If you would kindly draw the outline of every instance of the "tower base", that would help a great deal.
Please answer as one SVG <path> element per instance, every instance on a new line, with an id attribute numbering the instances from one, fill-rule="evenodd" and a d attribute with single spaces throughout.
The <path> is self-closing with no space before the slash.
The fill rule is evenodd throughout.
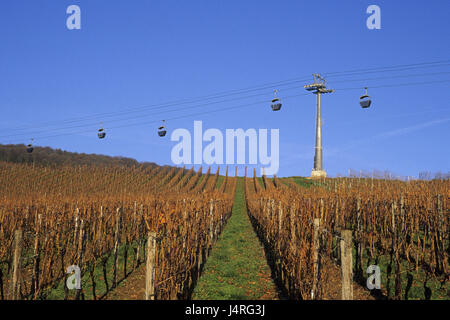
<path id="1" fill-rule="evenodd" d="M 323 170 L 312 170 L 311 174 L 311 178 L 326 178 L 326 172 Z"/>

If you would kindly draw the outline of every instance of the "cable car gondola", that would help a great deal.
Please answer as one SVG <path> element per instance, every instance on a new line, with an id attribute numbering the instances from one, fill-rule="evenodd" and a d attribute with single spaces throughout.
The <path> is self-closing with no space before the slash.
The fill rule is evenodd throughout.
<path id="1" fill-rule="evenodd" d="M 164 123 L 158 128 L 158 134 L 160 137 L 164 137 L 166 135 L 167 131 L 164 125 L 165 120 L 161 121 Z"/>
<path id="2" fill-rule="evenodd" d="M 282 104 L 279 98 L 276 97 L 277 90 L 274 90 L 274 99 L 272 100 L 271 107 L 273 111 L 279 111 L 281 108 Z"/>
<path id="3" fill-rule="evenodd" d="M 26 149 L 27 151 L 27 153 L 32 153 L 34 149 L 33 144 L 31 143 L 29 144 L 28 144 Z M 33 141 L 35 139 L 31 139 L 33 143 Z"/>
<path id="4" fill-rule="evenodd" d="M 103 127 L 102 127 L 98 130 L 98 134 L 97 134 L 99 139 L 104 139 L 106 135 L 106 133 Z"/>
<path id="5" fill-rule="evenodd" d="M 367 94 L 367 87 L 365 87 L 365 94 L 360 97 L 360 104 L 362 108 L 366 108 L 370 107 L 371 103 L 370 95 L 369 97 Z"/>

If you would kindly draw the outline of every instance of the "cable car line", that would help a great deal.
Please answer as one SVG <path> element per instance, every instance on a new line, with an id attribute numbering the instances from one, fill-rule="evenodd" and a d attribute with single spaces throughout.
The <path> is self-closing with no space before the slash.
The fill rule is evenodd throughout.
<path id="1" fill-rule="evenodd" d="M 154 113 L 139 116 L 135 116 L 126 118 L 122 118 L 113 120 L 109 120 L 108 123 L 120 122 L 126 120 L 143 119 L 141 118 L 150 117 L 160 114 L 165 114 L 170 112 L 174 112 L 193 109 L 193 108 L 197 108 L 207 106 L 214 104 L 225 103 L 234 101 L 238 100 L 251 98 L 264 95 L 268 95 L 268 93 L 259 93 L 261 94 L 256 94 L 248 96 L 230 99 L 208 103 L 199 104 L 197 105 L 168 110 L 159 112 L 152 112 Z M 52 131 L 79 128 L 90 126 L 95 126 L 96 122 L 93 123 L 76 125 L 67 127 L 67 126 L 62 127 L 58 128 L 54 128 L 50 130 L 32 131 L 28 132 L 12 134 L 8 135 L 1 135 L 0 138 L 14 137 L 19 136 L 26 136 L 32 134 L 38 134 L 47 132 Z M 298 86 L 294 86 L 296 87 L 285 88 L 284 91 L 302 88 Z"/>
<path id="2" fill-rule="evenodd" d="M 160 113 L 173 112 L 220 103 L 222 103 L 244 99 L 267 94 L 265 93 L 261 93 L 248 96 L 235 98 L 222 101 L 217 101 L 209 103 L 205 103 L 200 105 L 187 107 L 159 112 Z M 439 80 L 437 81 L 430 81 L 415 83 L 408 83 L 388 85 L 371 86 L 370 88 L 380 88 L 393 87 L 439 83 L 449 82 L 450 80 Z M 389 67 L 391 70 L 381 70 L 388 68 L 388 67 L 374 68 L 359 72 L 360 73 L 386 72 L 387 71 L 392 72 L 400 70 L 397 65 L 397 67 Z M 398 78 L 444 74 L 448 74 L 450 72 L 439 72 L 441 73 L 421 74 L 384 77 L 387 78 Z M 85 124 L 69 127 L 59 128 L 37 132 L 40 133 L 51 132 L 55 130 L 65 130 L 73 128 L 79 128 L 89 126 L 91 124 Z M 371 79 L 345 79 L 337 82 L 349 82 L 373 80 L 380 80 L 385 78 L 373 78 Z M 421 65 L 428 65 L 428 67 L 436 67 L 438 62 L 433 63 L 413 64 L 414 67 L 404 68 L 402 70 L 417 68 Z M 103 128 L 99 128 L 98 136 L 101 140 L 106 134 Z M 122 119 L 112 120 L 109 122 L 121 122 L 125 120 L 132 120 L 137 118 L 135 117 Z M 225 109 L 213 110 L 209 110 L 212 112 L 206 112 L 204 111 L 199 115 L 231 109 L 226 107 Z M 32 133 L 29 132 L 25 133 L 20 133 L 6 136 L 9 137 L 14 137 L 20 135 L 29 135 Z M 359 87 L 357 88 L 341 88 L 335 90 L 351 90 L 362 89 Z M 189 103 L 193 103 L 194 100 L 190 99 L 183 99 L 186 100 L 191 100 L 191 101 L 173 105 L 177 105 Z M 255 105 L 253 104 L 247 104 L 235 107 L 232 107 L 232 109 L 249 105 Z M 110 113 L 112 117 L 120 114 L 117 111 L 116 113 Z M 130 114 L 130 111 L 122 111 L 121 114 Z M 287 80 L 278 82 L 279 83 L 289 84 Z M 250 91 L 261 90 L 266 88 L 251 89 Z M 287 88 L 283 90 L 295 89 L 299 87 L 295 87 Z M 219 97 L 218 95 L 214 96 L 210 95 L 210 99 Z M 276 99 L 280 100 L 276 96 L 273 100 L 277 103 Z M 243 89 L 239 90 L 233 90 L 234 92 L 239 91 L 243 92 Z M 185 115 L 180 117 L 176 117 L 175 119 L 186 117 Z M 157 113 L 153 113 L 147 116 L 152 116 Z M 159 105 L 160 109 L 165 105 Z M 230 95 L 239 94 L 239 93 L 228 94 Z M 67 135 L 67 133 L 62 133 L 61 135 Z M 296 82 L 302 81 L 304 80 L 296 80 Z M 143 118 L 144 116 L 140 116 L 139 119 Z M 343 71 L 339 74 L 343 75 Z M 272 110 L 277 111 L 273 107 Z M 394 68 L 398 70 L 392 70 Z M 380 71 L 374 71 L 378 69 Z M 128 124 L 124 126 L 130 126 Z"/>
<path id="3" fill-rule="evenodd" d="M 166 103 L 140 107 L 130 108 L 121 111 L 113 112 L 99 113 L 84 117 L 48 122 L 39 126 L 28 126 L 8 129 L 8 130 L 17 131 L 23 129 L 45 127 L 55 125 L 60 125 L 66 123 L 80 122 L 85 120 L 112 117 L 135 112 L 139 112 L 142 110 L 149 110 L 157 108 L 161 108 L 196 102 L 206 100 L 215 99 L 231 95 L 235 95 L 253 91 L 262 90 L 291 84 L 297 82 L 302 82 L 309 81 L 309 77 L 304 79 L 299 77 L 291 79 L 268 83 L 262 85 L 249 87 L 242 89 L 238 89 L 230 90 L 219 93 L 198 97 L 183 99 Z M 362 74 L 384 72 L 391 72 L 402 71 L 420 68 L 426 68 L 444 66 L 448 66 L 450 61 L 450 60 L 445 60 L 441 61 L 429 62 L 384 67 L 380 67 L 365 69 L 360 69 L 336 72 L 327 73 L 328 77 L 335 77 L 349 75 L 349 76 Z"/>
<path id="4" fill-rule="evenodd" d="M 414 83 L 407 83 L 387 85 L 373 86 L 370 87 L 371 89 L 393 87 L 405 86 L 438 83 L 450 82 L 450 80 L 441 80 L 439 81 L 433 81 Z M 227 110 L 239 108 L 247 106 L 251 106 L 257 104 L 261 104 L 266 102 L 266 100 L 260 101 L 253 103 L 248 103 L 229 108 L 224 108 L 215 110 L 205 111 L 198 113 L 192 114 L 195 115 L 199 115 L 212 113 L 219 112 L 223 110 Z M 353 87 L 351 88 L 341 88 L 335 89 L 336 91 L 357 90 L 361 90 L 361 87 Z M 49 136 L 45 136 L 42 138 L 54 137 L 67 135 L 74 134 L 72 133 L 63 133 Z M 132 124 L 127 124 L 119 126 L 111 127 L 112 128 L 119 128 L 131 126 L 135 125 L 134 123 Z M 168 120 L 181 119 L 185 117 L 190 117 L 191 115 L 186 115 L 188 116 L 183 116 L 171 118 Z M 299 95 L 296 95 L 284 97 L 284 99 L 306 95 L 309 94 L 303 94 Z M 138 124 L 143 124 L 150 123 L 158 121 L 147 121 L 145 122 L 135 123 Z M 92 130 L 86 131 L 88 130 L 84 130 L 79 132 L 74 132 L 79 133 L 91 132 Z M 72 128 L 86 127 L 86 124 L 81 126 L 75 126 Z M 51 131 L 41 131 L 41 133 L 48 132 L 53 132 Z M 126 119 L 127 120 L 131 120 L 136 118 Z M 177 109 L 172 111 L 178 111 Z M 143 117 L 137 117 L 140 119 Z M 64 129 L 69 129 L 68 127 Z"/>
<path id="5" fill-rule="evenodd" d="M 450 60 L 443 60 L 439 61 L 410 64 L 382 67 L 378 67 L 362 69 L 350 70 L 345 71 L 326 73 L 322 73 L 327 77 L 332 77 L 337 76 L 340 74 L 344 74 L 363 73 L 367 72 L 368 73 L 375 70 L 390 69 L 395 69 L 402 68 L 399 70 L 404 70 L 404 68 L 409 68 L 413 69 L 416 67 L 434 67 L 441 66 L 441 64 L 446 65 L 450 62 Z M 398 70 L 385 70 L 382 72 L 396 71 Z"/>
<path id="6" fill-rule="evenodd" d="M 267 100 L 262 100 L 256 102 L 238 105 L 219 109 L 211 110 L 184 115 L 168 118 L 166 118 L 166 121 L 176 120 L 196 116 L 198 116 L 220 112 L 236 109 L 265 104 L 267 103 Z M 109 127 L 109 129 L 116 129 L 130 127 L 134 126 L 139 125 L 154 123 L 160 122 L 160 120 L 152 120 L 150 121 L 140 122 L 136 122 L 115 126 Z M 63 133 L 47 136 L 43 136 L 39 137 L 39 140 L 69 135 L 92 132 L 92 130 L 85 130 L 73 132 Z M 310 94 L 297 94 L 289 96 L 283 98 L 285 99 L 289 99 L 301 96 L 305 96 Z"/>
<path id="7" fill-rule="evenodd" d="M 220 96 L 219 95 L 208 97 L 188 98 L 177 101 L 140 107 L 133 108 L 129 108 L 126 110 L 114 112 L 93 114 L 94 115 L 79 118 L 69 119 L 57 121 L 48 122 L 39 126 L 27 126 L 15 128 L 10 128 L 7 130 L 18 130 L 30 128 L 36 128 L 50 126 L 53 124 L 58 125 L 65 123 L 78 122 L 91 119 L 96 119 L 100 117 L 108 117 L 119 116 L 125 114 L 139 112 L 143 112 L 146 110 L 150 110 L 157 109 L 174 106 L 212 99 L 215 99 L 231 95 L 241 94 L 247 92 L 256 91 L 273 88 L 276 85 L 281 86 L 286 85 L 297 82 L 303 82 L 307 80 L 306 77 L 305 79 L 292 81 L 289 82 L 285 81 L 281 81 L 268 86 L 263 87 L 237 93 L 227 94 Z M 260 95 L 267 94 L 265 93 L 261 94 L 256 94 L 251 96 L 243 97 L 244 98 Z M 242 99 L 241 97 L 236 99 Z"/>
<path id="8" fill-rule="evenodd" d="M 368 74 L 379 73 L 392 72 L 403 71 L 401 72 L 406 71 L 420 69 L 434 67 L 445 67 L 450 66 L 450 64 L 447 64 L 443 65 L 435 66 L 419 67 L 409 68 L 393 70 L 389 70 L 373 71 L 367 72 L 355 73 L 343 75 L 330 76 L 330 77 L 347 76 L 351 76 Z"/>
<path id="9" fill-rule="evenodd" d="M 416 74 L 402 75 L 396 76 L 384 77 L 356 79 L 349 79 L 333 81 L 333 80 L 330 82 L 335 83 L 355 82 L 364 81 L 383 80 L 402 78 L 419 77 L 425 76 L 442 75 L 450 74 L 450 72 L 438 72 L 436 73 L 428 73 Z"/>
<path id="10" fill-rule="evenodd" d="M 136 108 L 132 111 L 120 111 L 112 113 L 97 114 L 92 116 L 87 116 L 87 117 L 68 120 L 55 121 L 44 125 L 36 126 L 26 126 L 18 128 L 9 128 L 8 131 L 15 130 L 20 130 L 24 129 L 33 128 L 47 127 L 54 123 L 56 125 L 60 125 L 65 123 L 80 122 L 86 120 L 92 119 L 96 119 L 99 117 L 103 118 L 119 116 L 132 113 L 145 112 L 149 110 L 157 109 L 161 109 L 167 107 L 175 106 L 184 104 L 197 102 L 202 100 L 198 99 L 198 100 L 181 103 L 166 104 L 160 105 L 156 105 L 150 106 L 153 108 L 147 107 L 142 107 Z M 202 105 L 207 105 L 215 103 L 219 103 L 231 101 L 253 97 L 268 94 L 266 93 L 259 94 L 255 94 L 250 96 L 240 97 L 233 99 L 209 103 Z M 267 87 L 258 89 L 256 90 L 261 90 L 270 88 L 272 87 Z M 296 86 L 295 88 L 299 88 L 302 86 Z M 287 88 L 286 90 L 290 90 L 293 88 Z M 298 80 L 298 82 L 303 81 L 307 79 L 303 80 Z M 255 89 L 251 91 L 256 91 Z"/>
<path id="11" fill-rule="evenodd" d="M 421 85 L 426 84 L 445 83 L 450 82 L 450 79 L 445 79 L 443 80 L 430 81 L 420 82 L 408 83 L 396 84 L 384 85 L 370 86 L 371 89 L 377 88 L 381 88 L 400 87 L 406 86 Z M 353 87 L 349 88 L 339 88 L 335 89 L 336 91 L 351 90 L 360 90 L 363 88 L 359 87 Z"/>
<path id="12" fill-rule="evenodd" d="M 138 116 L 134 116 L 126 118 L 115 119 L 107 121 L 110 123 L 119 122 L 126 120 L 140 119 L 158 114 L 165 114 L 165 113 L 181 111 L 190 109 L 195 108 L 234 101 L 238 100 L 251 98 L 264 95 L 268 93 L 260 93 L 251 95 L 224 100 L 207 103 L 200 104 L 192 106 L 168 110 L 160 112 L 154 112 L 150 114 Z M 49 130 L 33 131 L 29 131 L 21 133 L 10 134 L 6 135 L 0 135 L 0 138 L 4 138 L 22 136 L 26 136 L 44 133 L 47 132 L 86 127 L 95 125 L 96 121 L 93 124 L 89 123 L 76 125 L 67 127 L 53 128 Z M 354 82 L 376 80 L 382 80 L 389 79 L 410 77 L 425 76 L 438 75 L 449 74 L 450 72 L 440 72 L 438 73 L 434 73 L 414 74 L 398 76 L 384 77 L 371 78 L 359 79 L 349 79 L 334 81 L 335 83 Z M 336 90 L 352 90 L 361 89 L 359 86 L 354 88 L 342 88 Z M 301 88 L 302 87 L 296 86 L 283 89 L 285 91 Z M 388 85 L 386 86 L 371 86 L 371 88 L 388 87 L 393 85 Z M 424 82 L 417 84 L 423 84 Z"/>
<path id="13" fill-rule="evenodd" d="M 252 103 L 247 103 L 235 106 L 217 109 L 204 111 L 190 114 L 182 115 L 166 119 L 167 120 L 176 120 L 196 116 L 209 114 L 231 110 L 236 109 L 268 103 L 266 99 Z M 370 87 L 371 89 L 376 88 L 381 88 L 394 87 L 416 85 L 428 84 L 437 83 L 445 83 L 450 82 L 450 79 L 445 79 L 447 80 L 434 81 L 411 83 L 407 83 L 387 85 L 373 86 Z M 153 123 L 161 121 L 159 120 L 152 120 L 150 121 L 129 123 L 110 127 L 112 129 L 124 128 L 139 125 Z M 53 135 L 37 137 L 41 140 L 55 137 L 64 136 L 82 133 L 92 132 L 92 130 L 84 130 L 82 131 L 63 133 Z M 352 88 L 343 88 L 335 89 L 336 91 L 355 90 L 361 90 L 361 87 L 354 87 Z M 300 94 L 288 96 L 283 97 L 283 99 L 290 99 L 296 97 L 309 95 L 309 93 L 304 94 Z"/>

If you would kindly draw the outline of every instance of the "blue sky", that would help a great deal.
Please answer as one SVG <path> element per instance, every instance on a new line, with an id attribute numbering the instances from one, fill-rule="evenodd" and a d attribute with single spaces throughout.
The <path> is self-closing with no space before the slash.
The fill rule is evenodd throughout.
<path id="1" fill-rule="evenodd" d="M 188 1 L 127 1 L 5 0 L 0 2 L 0 143 L 28 143 L 33 136 L 36 144 L 77 152 L 119 155 L 160 164 L 171 164 L 171 150 L 176 143 L 170 140 L 170 132 L 178 127 L 193 130 L 193 120 L 202 120 L 204 129 L 275 128 L 280 130 L 280 176 L 309 175 L 314 163 L 315 95 L 304 95 L 303 83 L 278 88 L 280 97 L 298 95 L 284 101 L 281 112 L 270 111 L 271 88 L 257 92 L 261 96 L 218 104 L 183 106 L 185 110 L 168 112 L 171 108 L 144 111 L 130 115 L 136 119 L 126 120 L 129 109 L 202 96 L 296 78 L 305 79 L 318 72 L 324 74 L 342 71 L 450 60 L 450 2 L 443 0 L 425 2 L 413 1 L 249 1 L 192 0 Z M 337 91 L 322 98 L 324 166 L 329 175 L 346 174 L 349 170 L 388 170 L 400 175 L 416 176 L 420 171 L 449 172 L 450 70 L 448 66 L 328 78 L 327 85 Z M 366 7 L 376 3 L 381 9 L 381 30 L 368 30 Z M 68 30 L 66 8 L 74 3 L 81 8 L 81 30 Z M 358 99 L 366 85 L 374 101 L 370 109 L 360 109 Z M 181 118 L 167 121 L 169 135 L 160 139 L 156 133 L 160 119 Z M 101 120 L 107 131 L 107 139 L 96 139 L 96 131 Z M 440 81 L 432 84 L 376 88 L 385 85 L 435 81 Z M 89 116 L 85 121 L 67 124 L 59 121 Z M 122 116 L 104 118 L 95 114 L 123 112 Z M 210 113 L 205 112 L 246 104 L 243 108 Z M 60 123 L 52 127 L 40 127 L 47 122 Z M 384 77 L 378 80 L 342 81 Z M 196 116 L 182 117 L 193 112 Z"/>

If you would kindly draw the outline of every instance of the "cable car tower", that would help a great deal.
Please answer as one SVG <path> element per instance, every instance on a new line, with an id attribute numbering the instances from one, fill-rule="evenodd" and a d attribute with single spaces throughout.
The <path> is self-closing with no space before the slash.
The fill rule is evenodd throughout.
<path id="1" fill-rule="evenodd" d="M 318 74 L 313 74 L 314 83 L 309 85 L 305 85 L 304 88 L 308 91 L 310 91 L 317 96 L 317 104 L 316 127 L 315 155 L 314 158 L 314 166 L 310 176 L 313 178 L 325 178 L 327 173 L 323 170 L 322 161 L 322 134 L 321 111 L 321 94 L 330 93 L 335 91 L 332 89 L 326 89 L 326 80 Z"/>

